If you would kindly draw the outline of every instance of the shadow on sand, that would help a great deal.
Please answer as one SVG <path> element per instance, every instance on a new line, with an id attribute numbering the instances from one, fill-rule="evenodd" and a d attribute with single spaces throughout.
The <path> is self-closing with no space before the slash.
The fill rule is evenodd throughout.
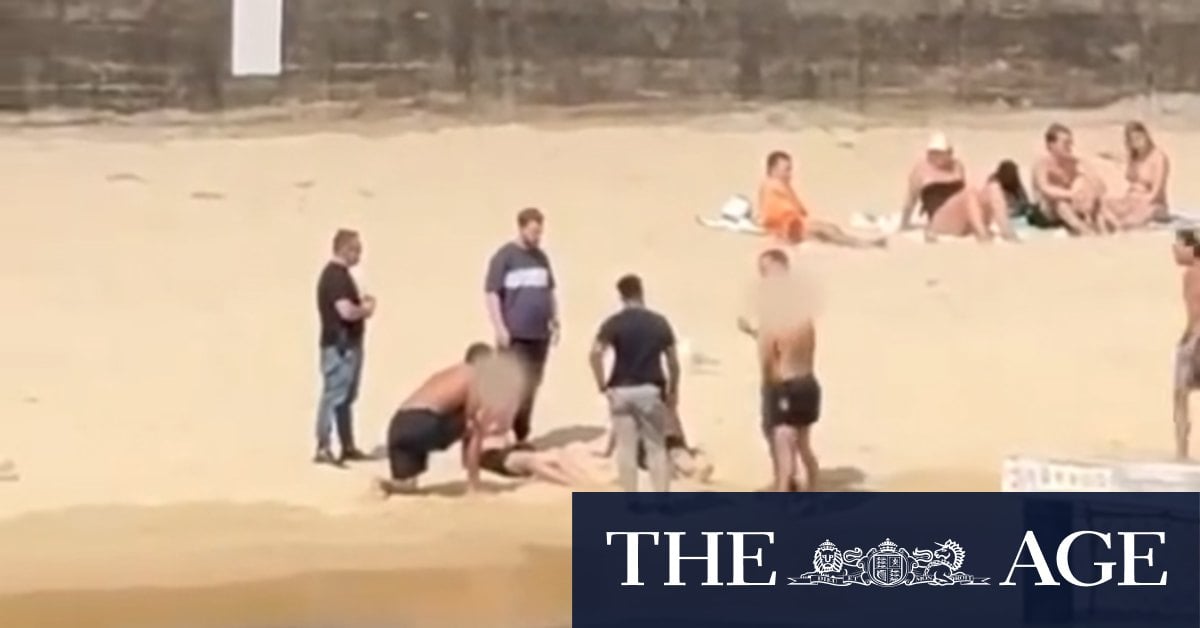
<path id="1" fill-rule="evenodd" d="M 854 492 L 867 490 L 863 486 L 867 478 L 866 473 L 856 467 L 845 466 L 830 468 L 821 472 L 817 486 L 818 491 L 832 492 L 849 491 Z"/>
<path id="2" fill-rule="evenodd" d="M 554 429 L 543 435 L 530 439 L 530 444 L 535 448 L 540 450 L 565 447 L 572 444 L 589 442 L 599 438 L 607 432 L 603 427 L 592 425 L 577 425 Z"/>
<path id="3" fill-rule="evenodd" d="M 830 468 L 821 470 L 818 482 L 815 491 L 820 492 L 876 492 L 864 486 L 867 476 L 860 468 L 848 466 Z M 761 488 L 756 492 L 770 492 L 774 489 L 771 484 Z"/>
<path id="4" fill-rule="evenodd" d="M 467 494 L 467 483 L 461 480 L 433 484 L 419 488 L 415 495 L 420 496 L 461 497 Z M 480 492 L 484 494 L 500 494 L 515 491 L 521 483 L 500 483 L 483 480 L 480 484 Z"/>

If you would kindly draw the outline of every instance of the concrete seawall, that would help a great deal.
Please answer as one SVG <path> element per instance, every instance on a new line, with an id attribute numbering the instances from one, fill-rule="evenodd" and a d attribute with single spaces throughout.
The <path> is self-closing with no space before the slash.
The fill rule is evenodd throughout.
<path id="1" fill-rule="evenodd" d="M 323 101 L 404 101 L 418 107 L 443 102 L 570 105 L 609 102 L 715 99 L 800 99 L 855 103 L 887 99 L 919 103 L 971 103 L 999 101 L 1040 106 L 1090 106 L 1149 91 L 1200 92 L 1200 1 L 1181 0 L 285 0 L 283 74 L 275 79 L 235 79 L 229 74 L 230 0 L 1 0 L 0 5 L 0 109 L 27 110 L 52 107 L 136 111 L 175 107 L 207 111 L 251 105 Z"/>

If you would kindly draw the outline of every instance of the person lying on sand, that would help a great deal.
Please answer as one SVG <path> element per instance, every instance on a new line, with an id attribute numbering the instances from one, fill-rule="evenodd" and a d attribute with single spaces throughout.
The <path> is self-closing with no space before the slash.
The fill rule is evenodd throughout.
<path id="1" fill-rule="evenodd" d="M 1073 134 L 1066 126 L 1055 123 L 1048 128 L 1044 136 L 1047 154 L 1035 164 L 1033 172 L 1033 185 L 1037 201 L 1037 211 L 1029 217 L 1031 226 L 1043 228 L 1065 227 L 1074 235 L 1095 235 L 1115 231 L 1119 226 L 1118 222 L 1102 201 L 1105 191 L 1103 181 L 1090 166 L 1073 154 Z"/>
<path id="2" fill-rule="evenodd" d="M 991 222 L 995 222 L 1005 240 L 1016 240 L 1015 235 L 1008 223 L 1008 211 L 988 212 L 979 192 L 967 186 L 965 169 L 961 161 L 955 157 L 951 144 L 942 132 L 932 134 L 922 158 L 911 169 L 901 213 L 901 230 L 911 229 L 913 215 L 918 209 L 926 218 L 925 236 L 927 241 L 934 242 L 937 235 L 960 236 L 972 235 L 982 243 L 992 240 Z"/>
<path id="3" fill-rule="evenodd" d="M 429 455 L 435 451 L 444 451 L 456 442 L 463 440 L 462 460 L 467 473 L 467 488 L 469 493 L 478 490 L 483 437 L 509 431 L 519 403 L 519 387 L 510 399 L 500 400 L 497 395 L 485 393 L 481 367 L 494 354 L 490 346 L 476 342 L 468 348 L 464 362 L 440 370 L 427 379 L 400 407 L 390 421 L 387 437 L 387 447 L 391 478 L 378 480 L 378 486 L 385 496 L 413 492 L 417 489 L 417 478 L 427 470 Z"/>
<path id="4" fill-rule="evenodd" d="M 781 242 L 789 245 L 808 240 L 856 248 L 877 248 L 886 246 L 887 240 L 883 237 L 865 239 L 853 236 L 834 224 L 813 218 L 794 190 L 791 183 L 793 165 L 791 156 L 785 152 L 775 151 L 767 156 L 767 174 L 759 189 L 756 222 L 769 234 Z"/>
<path id="5" fill-rule="evenodd" d="M 788 290 L 790 284 L 778 280 L 789 274 L 789 260 L 784 252 L 776 249 L 764 252 L 759 259 L 759 270 L 764 294 L 760 306 L 757 325 L 744 317 L 739 320 L 739 328 L 757 341 L 762 372 L 761 400 L 762 430 L 768 442 L 774 469 L 774 490 L 778 492 L 812 491 L 818 482 L 819 465 L 811 444 L 811 429 L 820 416 L 821 387 L 813 372 L 815 347 L 815 328 L 811 313 L 804 311 L 799 300 L 806 295 L 776 294 Z M 805 471 L 805 480 L 803 484 L 797 479 L 796 457 L 801 460 Z"/>
<path id="6" fill-rule="evenodd" d="M 1184 460 L 1188 458 L 1190 430 L 1190 394 L 1200 386 L 1200 239 L 1194 229 L 1177 231 L 1173 251 L 1176 263 L 1185 269 L 1182 280 L 1182 293 L 1186 316 L 1185 329 L 1177 346 L 1173 381 L 1175 442 L 1177 459 Z"/>
<path id="7" fill-rule="evenodd" d="M 1125 178 L 1128 183 L 1128 189 L 1123 197 L 1105 200 L 1107 206 L 1120 222 L 1121 228 L 1132 229 L 1144 226 L 1155 220 L 1164 220 L 1168 219 L 1167 183 L 1170 170 L 1169 158 L 1154 142 L 1146 126 L 1140 122 L 1134 121 L 1125 124 L 1124 137 L 1126 156 L 1124 160 Z"/>
<path id="8" fill-rule="evenodd" d="M 590 484 L 594 482 L 590 475 L 570 458 L 565 449 L 536 451 L 518 446 L 514 439 L 504 436 L 485 439 L 480 458 L 481 468 L 497 475 L 508 478 L 529 478 L 566 486 L 576 486 Z"/>

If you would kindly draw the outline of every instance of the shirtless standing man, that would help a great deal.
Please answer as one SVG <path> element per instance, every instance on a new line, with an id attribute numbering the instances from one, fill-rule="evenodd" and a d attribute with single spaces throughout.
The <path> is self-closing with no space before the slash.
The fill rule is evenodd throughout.
<path id="1" fill-rule="evenodd" d="M 1093 235 L 1116 230 L 1118 222 L 1102 204 L 1105 187 L 1099 176 L 1073 154 L 1073 135 L 1070 129 L 1058 122 L 1049 126 L 1044 136 L 1047 154 L 1035 164 L 1033 172 L 1033 186 L 1037 200 L 1039 214 L 1030 222 L 1040 227 L 1066 226 L 1074 235 Z"/>
<path id="2" fill-rule="evenodd" d="M 756 220 L 759 225 L 778 240 L 787 244 L 795 244 L 805 240 L 811 240 L 836 245 L 858 248 L 879 248 L 887 246 L 887 239 L 882 237 L 866 239 L 853 236 L 834 224 L 813 218 L 805 205 L 800 201 L 791 184 L 793 165 L 791 155 L 782 151 L 774 151 L 768 155 L 766 164 L 767 174 L 759 188 Z"/>
<path id="3" fill-rule="evenodd" d="M 427 379 L 400 407 L 390 421 L 387 436 L 387 447 L 391 473 L 390 479 L 380 480 L 378 486 L 385 496 L 416 492 L 418 476 L 426 471 L 430 454 L 435 451 L 444 451 L 459 440 L 463 441 L 462 461 L 467 473 L 467 492 L 476 492 L 479 488 L 483 438 L 502 434 L 509 430 L 519 402 L 519 394 L 514 394 L 511 403 L 499 403 L 481 396 L 478 366 L 494 354 L 489 346 L 482 343 L 475 343 L 468 348 L 464 362 L 440 370 Z"/>
<path id="4" fill-rule="evenodd" d="M 777 249 L 765 251 L 759 258 L 759 272 L 762 280 L 757 326 L 745 318 L 739 319 L 739 329 L 757 339 L 762 376 L 761 402 L 762 428 L 769 445 L 774 468 L 774 490 L 778 492 L 793 492 L 799 490 L 814 490 L 819 476 L 819 465 L 811 444 L 811 429 L 820 416 L 821 387 L 814 375 L 815 329 L 811 316 L 787 311 L 776 311 L 787 307 L 794 295 L 771 295 L 770 291 L 795 289 L 780 281 L 789 275 L 789 262 L 785 253 Z M 805 481 L 802 487 L 797 480 L 797 456 L 805 468 Z"/>
<path id="5" fill-rule="evenodd" d="M 1182 292 L 1187 319 L 1186 327 L 1177 347 L 1174 377 L 1174 416 L 1176 455 L 1179 460 L 1188 459 L 1190 428 L 1190 394 L 1200 386 L 1200 240 L 1194 230 L 1182 230 L 1177 232 L 1173 251 L 1176 262 L 1184 268 Z"/>

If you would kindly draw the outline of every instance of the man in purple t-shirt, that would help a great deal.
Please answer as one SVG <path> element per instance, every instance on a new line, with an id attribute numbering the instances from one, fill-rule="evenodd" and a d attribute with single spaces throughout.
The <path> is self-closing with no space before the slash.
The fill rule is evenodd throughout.
<path id="1" fill-rule="evenodd" d="M 490 259 L 485 282 L 489 317 L 495 332 L 497 346 L 509 350 L 521 359 L 527 369 L 528 387 L 520 409 L 514 418 L 514 432 L 518 446 L 526 446 L 531 429 L 531 418 L 535 397 L 542 378 L 550 346 L 557 340 L 559 325 L 555 292 L 556 284 L 549 258 L 540 246 L 545 221 L 542 213 L 536 208 L 526 208 L 517 215 L 518 237 L 502 246 Z"/>

